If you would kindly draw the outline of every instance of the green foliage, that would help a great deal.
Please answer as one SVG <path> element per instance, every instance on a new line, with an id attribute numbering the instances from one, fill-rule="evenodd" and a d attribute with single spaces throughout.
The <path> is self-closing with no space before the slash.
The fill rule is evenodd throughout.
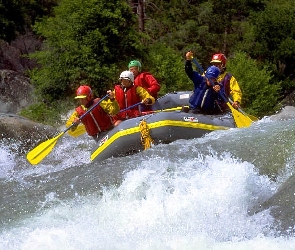
<path id="1" fill-rule="evenodd" d="M 277 80 L 282 80 L 288 77 L 295 78 L 295 30 L 294 26 L 295 20 L 295 6 L 293 1 L 274 0 L 267 4 L 265 10 L 252 14 L 249 20 L 249 24 L 244 25 L 244 40 L 240 42 L 239 46 L 253 58 L 265 63 L 269 63 L 275 66 L 274 74 Z M 285 90 L 291 89 L 287 80 L 282 86 L 284 91 Z"/>
<path id="2" fill-rule="evenodd" d="M 256 61 L 247 56 L 247 54 L 243 52 L 237 52 L 234 57 L 229 59 L 227 65 L 227 69 L 237 80 L 241 88 L 243 95 L 242 102 L 242 106 L 246 108 L 244 109 L 251 114 L 258 116 L 262 116 L 273 112 L 280 96 L 280 82 L 272 83 L 273 76 L 269 67 L 265 66 L 259 68 Z"/>
<path id="3" fill-rule="evenodd" d="M 19 1 L 14 0 L 10 0 L 8 1 L 1 1 L 0 4 L 0 25 L 1 29 L 0 38 L 1 39 L 11 42 L 10 41 L 16 38 L 18 32 L 20 32 L 24 31 L 23 24 L 24 26 L 24 19 L 23 15 Z"/>
<path id="4" fill-rule="evenodd" d="M 163 95 L 169 92 L 184 90 L 191 89 L 192 87 L 190 82 L 184 71 L 184 57 L 177 51 L 162 43 L 155 43 L 149 47 L 149 56 L 146 62 L 151 68 L 151 71 L 157 79 L 161 85 L 161 90 L 159 94 Z"/>
<path id="5" fill-rule="evenodd" d="M 66 113 L 69 109 L 69 107 L 74 107 L 73 100 L 68 98 L 66 98 L 66 99 L 52 103 L 39 102 L 29 106 L 21 111 L 20 114 L 21 115 L 28 118 L 29 119 L 43 124 L 47 124 L 52 126 L 61 125 L 61 114 Z"/>
<path id="6" fill-rule="evenodd" d="M 41 17 L 45 15 L 49 15 L 51 13 L 52 7 L 56 5 L 58 0 L 43 0 L 41 4 L 39 0 L 2 0 L 0 3 L 0 25 L 1 29 L 0 38 L 8 42 L 10 42 L 16 38 L 20 34 L 24 34 L 29 28 L 30 30 L 30 25 L 34 23 L 36 19 Z"/>
<path id="7" fill-rule="evenodd" d="M 141 37 L 134 28 L 136 21 L 135 17 L 132 13 L 130 6 L 124 0 L 111 0 L 107 2 L 102 0 L 61 0 L 60 5 L 55 8 L 55 17 L 50 17 L 36 24 L 35 28 L 38 33 L 46 38 L 45 43 L 45 49 L 32 55 L 37 60 L 41 67 L 31 72 L 31 77 L 36 87 L 37 92 L 44 98 L 51 100 L 56 100 L 75 92 L 76 88 L 81 84 L 88 84 L 100 94 L 104 93 L 113 84 L 113 79 L 117 79 L 121 69 L 126 69 L 126 63 L 131 56 L 136 56 L 143 50 L 140 41 Z"/>
<path id="8" fill-rule="evenodd" d="M 152 38 L 165 43 L 176 50 L 184 52 L 184 48 L 193 48 L 193 44 L 198 46 L 198 56 L 201 61 L 208 61 L 213 53 L 222 52 L 229 55 L 234 50 L 234 46 L 238 41 L 242 40 L 242 36 L 241 23 L 248 17 L 251 12 L 261 10 L 264 6 L 264 0 L 251 0 L 247 1 L 243 0 L 213 0 L 189 1 L 185 0 L 177 1 L 167 1 L 155 0 L 152 5 L 148 5 L 146 10 L 149 18 L 146 23 L 146 27 L 147 32 Z"/>
<path id="9" fill-rule="evenodd" d="M 157 40 L 164 38 L 173 37 L 175 32 L 179 31 L 179 25 L 194 16 L 199 4 L 195 3 L 193 4 L 186 0 L 170 1 L 155 0 L 151 3 L 150 1 L 146 6 L 146 13 L 149 18 L 146 20 L 145 24 L 146 28 L 146 32 L 152 39 Z M 173 43 L 172 40 L 167 42 Z"/>

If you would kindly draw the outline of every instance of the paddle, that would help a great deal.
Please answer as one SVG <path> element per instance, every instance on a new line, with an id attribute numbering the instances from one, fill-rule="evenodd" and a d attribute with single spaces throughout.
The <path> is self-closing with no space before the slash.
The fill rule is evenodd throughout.
<path id="1" fill-rule="evenodd" d="M 102 98 L 101 98 L 99 102 L 98 102 L 88 110 L 79 118 L 79 122 L 75 122 L 70 126 L 58 135 L 55 137 L 44 142 L 40 144 L 29 152 L 27 155 L 27 160 L 33 165 L 35 165 L 41 162 L 52 150 L 56 143 L 58 139 L 74 126 L 75 126 L 89 113 L 96 107 L 106 98 L 110 95 L 107 95 Z"/>
<path id="2" fill-rule="evenodd" d="M 238 128 L 249 127 L 252 123 L 253 121 L 244 113 L 240 112 L 232 106 L 228 98 L 220 91 L 219 90 L 219 94 L 225 102 L 230 109 L 232 113 L 233 117 Z M 195 63 L 202 73 L 204 73 L 204 71 L 202 67 L 199 64 L 196 59 L 192 57 L 192 61 Z M 208 79 L 212 86 L 216 85 L 208 78 Z"/>

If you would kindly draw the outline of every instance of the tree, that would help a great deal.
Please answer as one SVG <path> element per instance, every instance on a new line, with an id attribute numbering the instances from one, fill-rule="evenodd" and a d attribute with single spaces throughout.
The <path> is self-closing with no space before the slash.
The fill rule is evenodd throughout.
<path id="1" fill-rule="evenodd" d="M 56 5 L 58 0 L 43 0 L 41 4 L 39 0 L 2 0 L 0 3 L 0 25 L 1 29 L 0 38 L 8 42 L 10 42 L 15 39 L 16 39 L 18 35 L 22 35 L 26 33 L 31 31 L 31 24 L 34 24 L 36 19 L 46 15 L 50 15 L 51 13 L 52 7 Z"/>
<path id="2" fill-rule="evenodd" d="M 210 2 L 212 6 L 212 12 L 208 18 L 210 21 L 208 24 L 210 33 L 217 34 L 218 38 L 215 41 L 215 46 L 213 53 L 220 51 L 228 55 L 233 49 L 236 42 L 242 39 L 240 27 L 241 23 L 245 21 L 252 12 L 259 11 L 265 7 L 264 0 L 222 0 L 224 1 L 216 0 L 212 0 L 208 2 Z"/>
<path id="3" fill-rule="evenodd" d="M 234 57 L 228 59 L 227 66 L 228 71 L 232 73 L 238 81 L 243 93 L 242 105 L 249 113 L 254 115 L 261 116 L 272 113 L 275 109 L 277 104 L 280 97 L 280 87 L 281 82 L 272 83 L 273 75 L 271 69 L 265 64 L 261 69 L 258 63 L 253 59 L 252 59 L 244 52 L 236 52 Z"/>
<path id="4" fill-rule="evenodd" d="M 163 43 L 155 43 L 149 47 L 149 57 L 146 58 L 146 64 L 151 67 L 151 72 L 154 74 L 161 85 L 160 95 L 163 95 L 169 92 L 178 91 L 183 91 L 187 90 L 192 89 L 192 84 L 190 80 L 187 76 L 184 70 L 184 57 L 177 51 Z"/>
<path id="5" fill-rule="evenodd" d="M 208 61 L 214 53 L 222 52 L 228 55 L 234 51 L 235 45 L 238 41 L 242 40 L 243 36 L 241 28 L 241 24 L 247 19 L 251 12 L 258 11 L 264 8 L 264 0 L 209 0 L 201 0 L 197 1 L 193 0 L 165 1 L 157 0 L 147 1 L 146 14 L 147 12 L 146 31 L 150 37 L 158 41 L 160 40 L 175 49 L 183 52 L 188 48 L 197 49 L 198 55 L 202 62 Z"/>
<path id="6" fill-rule="evenodd" d="M 252 14 L 249 20 L 249 24 L 245 25 L 245 29 L 244 40 L 240 43 L 239 47 L 248 53 L 253 58 L 263 63 L 268 63 L 274 66 L 275 80 L 284 80 L 283 86 L 283 90 L 291 88 L 289 79 L 294 81 L 295 77 L 295 31 L 294 27 L 295 19 L 295 7 L 294 2 L 290 1 L 277 0 L 269 2 L 264 11 L 258 13 Z"/>
<path id="7" fill-rule="evenodd" d="M 22 10 L 22 6 L 20 2 L 16 0 L 2 0 L 0 4 L 0 26 L 1 28 L 0 39 L 2 39 L 9 42 L 16 38 L 18 32 L 23 32 L 24 30 L 24 18 Z"/>
<path id="8" fill-rule="evenodd" d="M 136 19 L 129 5 L 123 0 L 112 0 L 108 1 L 98 0 L 61 0 L 59 5 L 54 9 L 55 15 L 54 17 L 45 18 L 34 26 L 37 33 L 45 39 L 44 44 L 44 50 L 35 53 L 31 56 L 37 59 L 40 65 L 39 68 L 31 72 L 31 76 L 38 92 L 44 98 L 50 100 L 60 99 L 65 96 L 73 94 L 80 83 L 88 84 L 94 89 L 97 94 L 104 94 L 106 90 L 110 88 L 113 83 L 114 79 L 118 79 L 119 74 L 122 69 L 126 70 L 126 63 L 131 57 L 135 57 L 142 51 L 142 47 L 140 43 L 140 36 L 134 27 L 136 24 Z"/>

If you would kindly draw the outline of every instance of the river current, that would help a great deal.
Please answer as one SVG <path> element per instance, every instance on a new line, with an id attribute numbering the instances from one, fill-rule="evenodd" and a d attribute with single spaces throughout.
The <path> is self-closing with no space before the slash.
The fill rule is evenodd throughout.
<path id="1" fill-rule="evenodd" d="M 295 114 L 289 114 L 283 119 L 265 117 L 248 128 L 212 132 L 201 138 L 190 140 L 179 140 L 167 145 L 158 145 L 134 155 L 108 159 L 102 162 L 91 162 L 89 157 L 96 142 L 86 135 L 75 138 L 65 135 L 59 139 L 53 150 L 40 164 L 33 166 L 26 159 L 26 153 L 18 149 L 19 141 L 7 144 L 7 141 L 0 141 L 0 249 L 10 250 L 107 249 L 210 249 L 214 250 L 231 249 L 295 249 L 294 219 L 295 195 L 294 165 L 295 157 Z"/>

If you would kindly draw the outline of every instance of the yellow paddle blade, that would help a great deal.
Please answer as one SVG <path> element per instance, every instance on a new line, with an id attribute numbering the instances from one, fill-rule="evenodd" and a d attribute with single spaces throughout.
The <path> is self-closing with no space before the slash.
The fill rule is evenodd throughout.
<path id="1" fill-rule="evenodd" d="M 239 128 L 248 127 L 252 124 L 253 121 L 247 116 L 243 114 L 237 110 L 233 108 L 231 104 L 228 101 L 227 104 L 231 110 L 233 117 L 237 127 Z"/>
<path id="2" fill-rule="evenodd" d="M 70 128 L 68 131 L 68 134 L 71 136 L 75 137 L 79 137 L 80 136 L 86 132 L 85 126 L 83 124 L 79 124 L 75 130 L 73 132 Z"/>
<path id="3" fill-rule="evenodd" d="M 57 141 L 64 133 L 64 131 L 57 136 L 44 142 L 40 144 L 29 152 L 27 155 L 27 160 L 33 165 L 35 165 L 42 161 L 52 150 L 55 145 Z"/>
<path id="4" fill-rule="evenodd" d="M 245 116 L 250 118 L 248 119 L 251 119 L 252 121 L 256 121 L 260 120 L 256 117 L 252 115 L 248 114 L 246 114 L 241 108 L 237 108 L 239 109 L 237 110 Z M 232 106 L 233 102 L 229 97 L 228 100 Z"/>
<path id="5" fill-rule="evenodd" d="M 256 121 L 260 120 L 256 117 L 252 115 L 248 114 L 247 114 L 240 108 L 238 108 L 238 111 L 242 113 L 244 115 L 248 117 L 250 118 L 248 119 L 251 119 L 252 121 Z"/>

